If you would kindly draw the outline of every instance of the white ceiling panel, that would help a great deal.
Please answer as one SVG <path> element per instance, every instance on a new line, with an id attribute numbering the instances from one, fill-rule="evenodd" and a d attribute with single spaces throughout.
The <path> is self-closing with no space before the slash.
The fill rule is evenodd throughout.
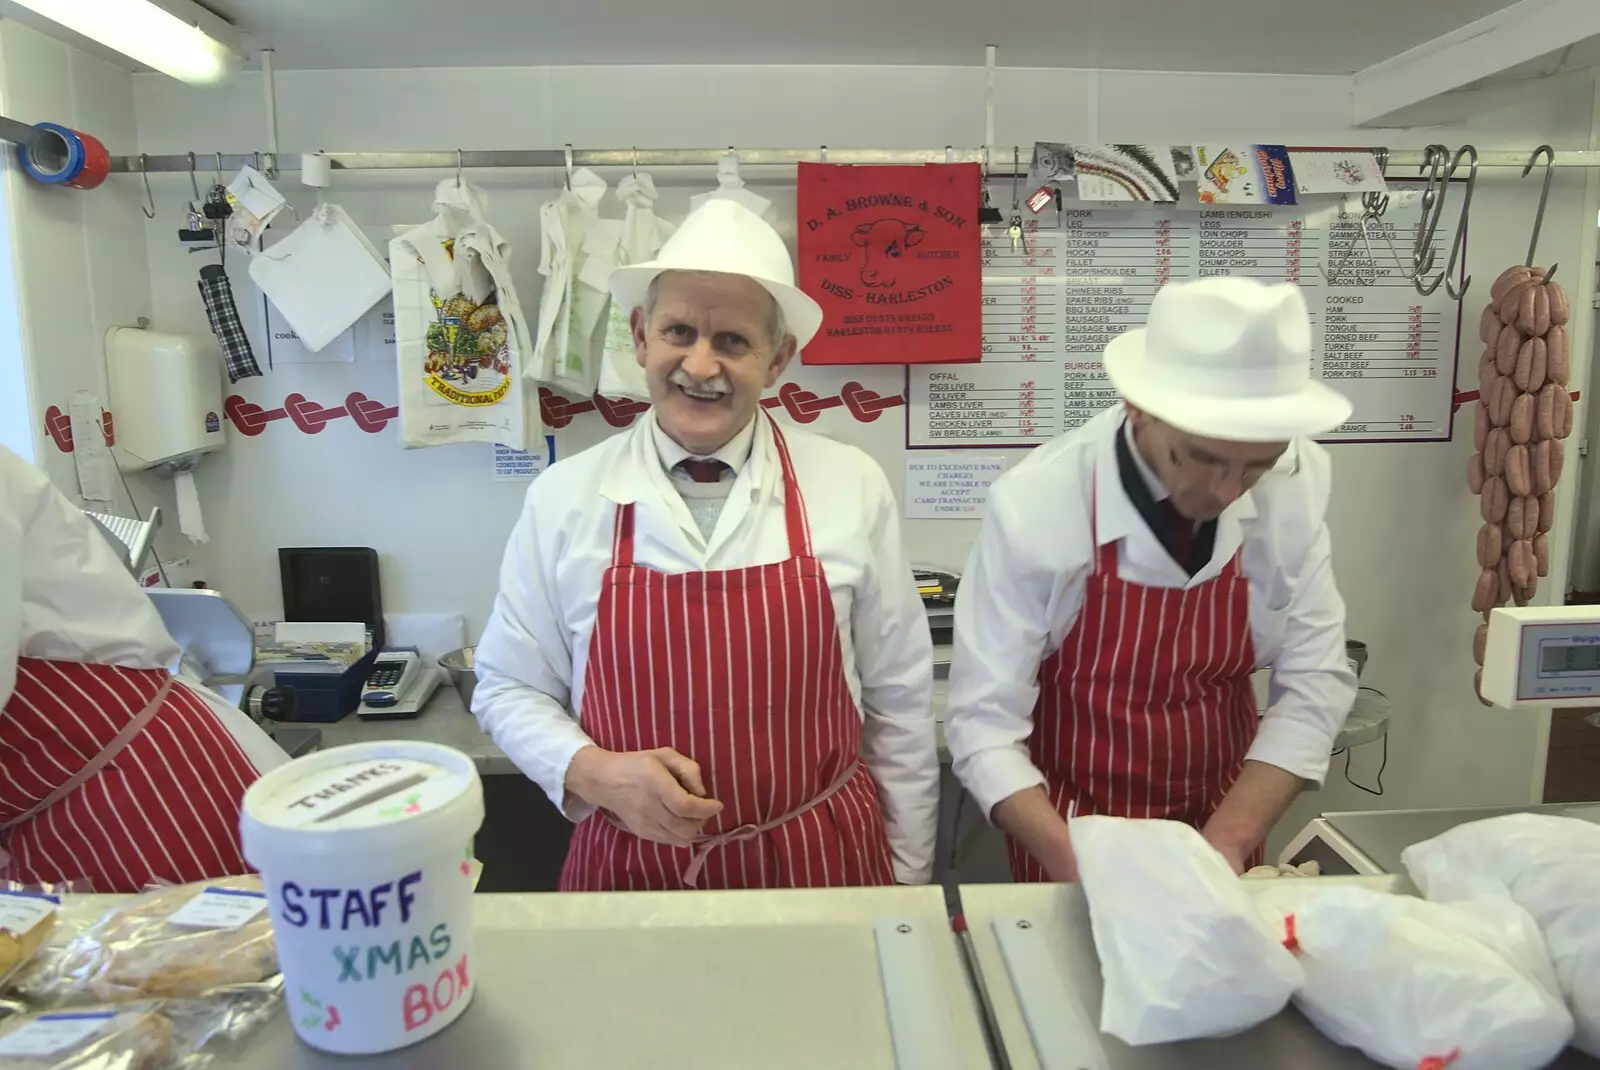
<path id="1" fill-rule="evenodd" d="M 279 69 L 627 64 L 982 64 L 982 44 L 997 44 L 1003 66 L 1329 74 L 1350 74 L 1506 6 L 1509 0 L 975 0 L 449 0 L 207 0 L 207 5 L 237 23 L 261 45 L 275 48 Z"/>

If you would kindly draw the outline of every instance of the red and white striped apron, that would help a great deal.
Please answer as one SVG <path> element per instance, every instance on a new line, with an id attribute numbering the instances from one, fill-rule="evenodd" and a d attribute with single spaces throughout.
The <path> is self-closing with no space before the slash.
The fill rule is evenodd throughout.
<path id="1" fill-rule="evenodd" d="M 1042 663 L 1028 752 L 1043 773 L 1050 798 L 1058 812 L 1182 820 L 1199 827 L 1211 816 L 1238 775 L 1259 723 L 1249 676 L 1255 668 L 1247 582 L 1240 571 L 1237 551 L 1215 578 L 1189 588 L 1151 587 L 1125 581 L 1118 576 L 1118 543 L 1099 546 L 1082 607 L 1061 648 Z M 1042 865 L 1008 836 L 1011 866 L 1017 881 L 1048 881 Z"/>
<path id="2" fill-rule="evenodd" d="M 601 813 L 584 820 L 574 832 L 559 886 L 565 891 L 804 887 L 892 884 L 894 877 L 876 784 L 859 759 L 863 720 L 848 687 L 833 605 L 822 564 L 813 556 L 805 509 L 784 438 L 774 422 L 772 430 L 783 472 L 789 559 L 771 565 L 670 575 L 634 564 L 634 505 L 617 508 L 612 564 L 604 576 L 587 663 L 581 724 L 598 746 L 618 752 L 672 747 L 699 763 L 709 796 L 725 804 L 694 851 L 641 840 Z"/>
<path id="3" fill-rule="evenodd" d="M 162 669 L 145 670 L 19 657 L 16 686 L 0 717 L 0 848 L 11 855 L 9 870 L 0 857 L 0 875 L 24 882 L 89 880 L 98 893 L 132 893 L 154 883 L 182 883 L 251 871 L 240 852 L 238 827 L 243 791 L 259 775 L 237 742 L 199 697 Z"/>

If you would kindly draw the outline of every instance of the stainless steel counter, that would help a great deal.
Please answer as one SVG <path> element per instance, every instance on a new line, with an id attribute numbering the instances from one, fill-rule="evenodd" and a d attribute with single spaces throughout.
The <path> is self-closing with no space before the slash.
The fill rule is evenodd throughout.
<path id="1" fill-rule="evenodd" d="M 911 1070 L 917 1063 L 896 1060 L 896 1046 L 909 1053 L 906 1035 L 892 1032 L 885 990 L 908 991 L 883 982 L 875 924 L 886 918 L 905 923 L 926 953 L 909 985 L 929 999 L 898 1004 L 937 1012 L 896 1016 L 896 1029 L 913 1021 L 941 1046 L 937 1059 L 925 1052 L 918 1060 L 923 1068 L 990 1068 L 979 1011 L 937 887 L 801 891 L 479 896 L 473 966 L 478 990 L 466 1014 L 442 1033 L 410 1048 L 376 1057 L 325 1056 L 299 1042 L 282 1014 L 263 1029 L 229 1070 L 348 1070 L 352 1068 L 449 1068 L 453 1070 L 645 1070 L 813 1070 L 820 1067 L 868 1070 Z"/>
<path id="2" fill-rule="evenodd" d="M 1068 885 L 962 885 L 960 892 L 976 959 L 998 1032 L 1012 1070 L 1347 1070 L 1380 1067 L 1357 1051 L 1330 1043 L 1293 1007 L 1271 1020 L 1232 1038 L 1133 1048 L 1098 1032 L 1102 986 L 1085 897 L 1079 887 Z M 1036 934 L 1034 962 L 1015 958 L 1010 966 L 1002 953 L 995 923 L 1013 927 L 1025 920 Z M 1013 969 L 1045 979 L 1031 991 L 1046 994 L 1038 1016 L 1029 1018 L 1011 978 Z M 1600 1063 L 1569 1049 L 1552 1067 L 1561 1070 L 1600 1070 Z M 1389 878 L 1349 878 L 1382 889 L 1396 886 Z M 1036 1050 L 1029 1026 L 1040 1031 L 1042 1054 Z"/>
<path id="3" fill-rule="evenodd" d="M 1283 857 L 1287 861 L 1315 858 L 1324 863 L 1324 872 L 1333 872 L 1327 864 L 1336 855 L 1356 873 L 1402 873 L 1401 854 L 1407 847 L 1437 836 L 1460 824 L 1513 813 L 1541 813 L 1580 817 L 1600 823 L 1600 805 L 1568 803 L 1511 807 L 1339 812 L 1325 813 L 1294 838 Z"/>
<path id="4" fill-rule="evenodd" d="M 437 689 L 418 717 L 409 719 L 363 721 L 354 712 L 337 722 L 320 725 L 323 748 L 362 742 L 393 739 L 439 743 L 460 750 L 472 759 L 481 775 L 511 774 L 520 772 L 507 756 L 480 727 L 476 719 L 465 707 L 455 689 L 447 684 Z"/>

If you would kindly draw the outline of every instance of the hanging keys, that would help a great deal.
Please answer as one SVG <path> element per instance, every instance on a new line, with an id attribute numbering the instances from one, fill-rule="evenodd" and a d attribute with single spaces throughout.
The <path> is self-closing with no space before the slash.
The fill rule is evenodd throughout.
<path id="1" fill-rule="evenodd" d="M 1010 238 L 1012 252 L 1016 253 L 1020 248 L 1026 252 L 1021 211 L 1020 184 L 1020 148 L 1014 145 L 1013 154 L 1012 195 L 1011 213 L 1008 223 L 1008 234 Z"/>

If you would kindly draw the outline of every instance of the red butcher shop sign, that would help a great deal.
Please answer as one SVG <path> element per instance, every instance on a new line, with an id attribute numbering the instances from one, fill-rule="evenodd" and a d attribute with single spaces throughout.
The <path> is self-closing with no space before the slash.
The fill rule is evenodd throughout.
<path id="1" fill-rule="evenodd" d="M 832 365 L 961 363 L 980 360 L 982 303 L 981 234 L 977 220 L 981 178 L 978 165 L 872 166 L 798 165 L 799 275 L 801 288 L 821 304 L 825 314 L 822 330 L 803 352 L 803 363 Z"/>

